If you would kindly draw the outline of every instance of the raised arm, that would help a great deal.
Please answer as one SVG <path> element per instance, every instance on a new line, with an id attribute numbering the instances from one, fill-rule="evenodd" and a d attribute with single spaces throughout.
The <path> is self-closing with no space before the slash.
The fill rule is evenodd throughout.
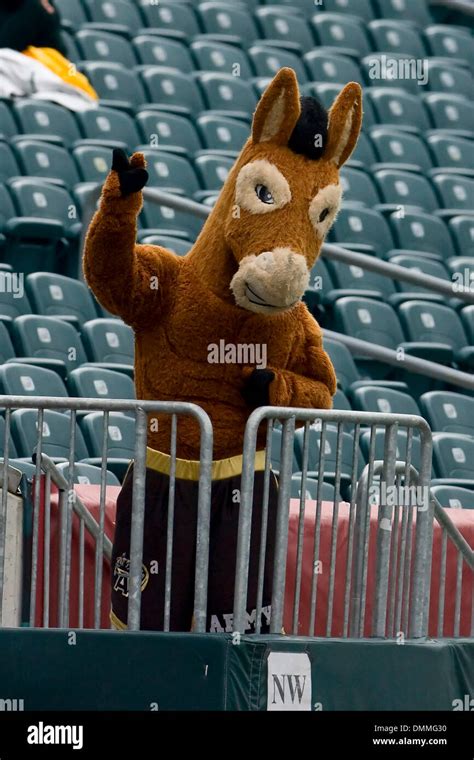
<path id="1" fill-rule="evenodd" d="M 124 152 L 115 150 L 112 169 L 104 184 L 99 208 L 92 221 L 86 239 L 84 253 L 84 272 L 86 280 L 98 300 L 107 310 L 119 316 L 135 329 L 144 328 L 155 320 L 166 307 L 166 295 L 169 291 L 179 268 L 178 257 L 164 249 L 136 244 L 137 219 L 142 207 L 143 199 L 141 191 L 148 178 L 143 155 L 139 153 L 134 154 L 129 162 Z"/>
<path id="2" fill-rule="evenodd" d="M 303 331 L 296 337 L 292 349 L 291 369 L 281 369 L 270 366 L 266 369 L 247 370 L 247 380 L 243 395 L 251 406 L 267 405 L 322 409 L 332 409 L 332 398 L 336 391 L 337 386 L 335 373 L 330 359 L 322 345 L 322 333 L 319 326 L 305 308 L 302 312 Z"/>

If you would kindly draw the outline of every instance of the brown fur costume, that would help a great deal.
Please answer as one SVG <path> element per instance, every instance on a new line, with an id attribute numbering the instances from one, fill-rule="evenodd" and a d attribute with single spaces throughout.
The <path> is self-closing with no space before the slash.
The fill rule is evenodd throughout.
<path id="1" fill-rule="evenodd" d="M 138 399 L 179 400 L 197 403 L 211 416 L 214 432 L 214 460 L 241 454 L 244 428 L 251 409 L 241 394 L 255 367 L 208 362 L 209 346 L 223 340 L 227 344 L 267 344 L 267 368 L 275 374 L 269 386 L 269 404 L 330 409 L 336 384 L 333 367 L 322 346 L 321 330 L 300 299 L 306 286 L 308 271 L 316 260 L 325 235 L 336 214 L 340 196 L 339 171 L 356 144 L 361 122 L 361 89 L 355 82 L 346 85 L 330 109 L 326 145 L 318 161 L 287 146 L 300 116 L 300 99 L 294 71 L 282 69 L 267 88 L 255 112 L 251 135 L 233 167 L 214 208 L 189 254 L 181 258 L 160 247 L 136 244 L 136 219 L 142 205 L 141 191 L 122 198 L 118 174 L 112 170 L 105 183 L 100 206 L 88 231 L 84 260 L 85 278 L 102 305 L 130 325 L 135 333 L 135 370 L 136 392 Z M 199 458 L 199 428 L 189 417 L 179 419 L 177 457 L 195 460 Z M 148 446 L 169 453 L 170 417 L 159 416 L 158 432 L 148 432 Z M 143 155 L 138 153 L 131 158 L 132 167 L 145 167 Z"/>

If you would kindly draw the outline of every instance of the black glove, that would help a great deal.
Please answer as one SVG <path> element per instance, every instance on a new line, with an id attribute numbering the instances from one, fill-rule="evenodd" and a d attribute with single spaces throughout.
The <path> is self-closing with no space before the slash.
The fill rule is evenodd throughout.
<path id="1" fill-rule="evenodd" d="M 265 369 L 254 369 L 252 373 L 247 379 L 241 393 L 247 404 L 252 407 L 269 406 L 269 387 L 275 376 L 273 371 Z"/>
<path id="2" fill-rule="evenodd" d="M 120 184 L 121 194 L 125 197 L 131 194 L 139 191 L 144 187 L 148 180 L 148 172 L 142 167 L 132 167 L 126 153 L 121 149 L 117 148 L 113 150 L 113 157 L 112 170 L 116 171 L 118 175 Z"/>

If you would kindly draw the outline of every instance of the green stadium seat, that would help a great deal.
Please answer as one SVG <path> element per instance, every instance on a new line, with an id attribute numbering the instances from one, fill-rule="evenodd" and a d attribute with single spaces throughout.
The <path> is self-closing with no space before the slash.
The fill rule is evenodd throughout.
<path id="1" fill-rule="evenodd" d="M 420 93 L 422 79 L 423 73 L 419 75 L 420 78 L 409 69 L 407 76 L 406 68 L 407 54 L 403 53 L 386 52 L 374 52 L 362 58 L 360 62 L 361 69 L 368 84 L 374 87 L 380 87 L 397 89 L 397 92 L 402 90 L 418 98 Z M 393 63 L 387 69 L 387 55 L 390 62 L 394 61 L 398 64 L 396 69 Z"/>
<path id="2" fill-rule="evenodd" d="M 335 369 L 338 384 L 347 396 L 351 399 L 356 388 L 369 385 L 377 387 L 380 386 L 393 388 L 402 392 L 408 392 L 407 386 L 404 382 L 388 380 L 375 380 L 371 378 L 362 378 L 358 368 L 348 348 L 341 341 L 324 338 L 324 347 L 330 357 Z"/>
<path id="3" fill-rule="evenodd" d="M 8 329 L 7 328 L 3 321 L 0 320 L 0 364 L 4 364 L 10 360 L 15 360 L 15 352 Z"/>
<path id="4" fill-rule="evenodd" d="M 447 262 L 447 267 L 451 274 L 451 278 L 453 282 L 453 290 L 460 289 L 468 289 L 472 292 L 474 288 L 474 261 L 472 257 L 468 255 L 469 256 L 458 256 L 451 259 Z"/>
<path id="5" fill-rule="evenodd" d="M 370 35 L 373 41 L 374 50 L 382 52 L 386 54 L 395 54 L 399 53 L 421 59 L 426 57 L 426 51 L 421 37 L 417 30 L 411 27 L 404 21 L 397 21 L 380 18 L 369 22 L 368 27 Z"/>
<path id="6" fill-rule="evenodd" d="M 28 295 L 36 313 L 46 316 L 57 317 L 67 320 L 78 326 L 89 320 L 97 318 L 97 314 L 94 301 L 91 292 L 82 281 L 50 273 L 39 272 L 28 275 L 26 279 L 26 286 Z"/>
<path id="7" fill-rule="evenodd" d="M 73 478 L 73 482 L 82 485 L 95 485 L 99 486 L 101 483 L 101 468 L 97 466 L 92 465 L 81 462 L 74 463 Z M 121 485 L 119 480 L 113 472 L 106 470 L 106 485 L 118 487 Z M 69 471 L 70 467 L 68 461 L 57 464 L 57 468 L 68 481 L 69 479 Z"/>
<path id="8" fill-rule="evenodd" d="M 474 256 L 474 218 L 470 215 L 459 215 L 450 219 L 448 225 L 452 235 L 455 240 L 458 253 L 462 256 Z"/>
<path id="9" fill-rule="evenodd" d="M 354 406 L 357 410 L 374 413 L 401 414 L 420 415 L 420 410 L 415 400 L 408 394 L 389 388 L 369 386 L 363 386 L 355 389 L 352 396 Z"/>
<path id="10" fill-rule="evenodd" d="M 22 363 L 9 362 L 0 367 L 0 383 L 1 393 L 5 395 L 20 396 L 42 396 L 49 397 L 68 398 L 68 393 L 64 383 L 60 376 L 55 372 L 44 368 Z"/>
<path id="11" fill-rule="evenodd" d="M 185 44 L 180 41 L 165 37 L 148 34 L 144 34 L 134 38 L 133 45 L 140 62 L 145 65 L 159 65 L 174 68 L 182 72 L 190 73 L 194 70 L 194 66 L 190 51 Z"/>
<path id="12" fill-rule="evenodd" d="M 344 166 L 340 174 L 340 179 L 343 190 L 343 194 L 344 202 L 362 203 L 370 208 L 380 203 L 380 198 L 376 187 L 370 175 L 364 171 L 359 169 Z"/>
<path id="13" fill-rule="evenodd" d="M 272 431 L 271 458 L 271 463 L 272 469 L 277 476 L 280 470 L 281 458 L 282 431 L 280 427 L 274 427 Z M 294 451 L 293 453 L 292 472 L 298 471 L 299 467 Z"/>
<path id="14" fill-rule="evenodd" d="M 232 45 L 210 40 L 200 39 L 191 43 L 190 48 L 193 54 L 199 69 L 209 71 L 214 71 L 235 76 L 239 76 L 245 79 L 249 79 L 253 74 L 247 55 L 243 50 L 234 45 Z M 168 63 L 164 65 L 172 65 Z"/>
<path id="15" fill-rule="evenodd" d="M 122 481 L 131 460 L 134 456 L 135 436 L 135 420 L 127 415 L 111 411 L 108 416 L 107 437 L 107 467 Z M 103 425 L 103 412 L 94 412 L 83 417 L 80 422 L 81 428 L 88 446 L 91 456 L 81 458 L 86 459 L 86 463 L 97 466 L 101 464 L 104 432 Z"/>
<path id="16" fill-rule="evenodd" d="M 6 141 L 0 140 L 0 182 L 5 182 L 12 177 L 19 175 L 22 173 L 15 156 L 10 146 Z M 1 123 L 1 112 L 0 114 L 0 125 Z"/>
<path id="17" fill-rule="evenodd" d="M 420 207 L 429 212 L 433 212 L 438 208 L 439 204 L 438 200 L 431 184 L 426 178 L 419 174 L 412 172 L 388 169 L 382 169 L 374 172 L 373 176 L 384 203 L 397 208 L 407 205 L 411 206 Z"/>
<path id="18" fill-rule="evenodd" d="M 461 211 L 474 213 L 474 180 L 457 175 L 439 173 L 434 176 L 432 181 L 437 190 L 445 209 L 450 209 L 449 213 L 453 213 L 452 209 L 457 209 L 457 215 Z"/>
<path id="19" fill-rule="evenodd" d="M 6 102 L 0 101 L 0 136 L 3 138 L 9 138 L 14 136 L 18 134 L 18 128 L 16 124 L 11 111 Z"/>
<path id="20" fill-rule="evenodd" d="M 98 31 L 85 28 L 77 32 L 76 39 L 84 60 L 93 61 L 114 61 L 119 63 L 128 68 L 132 68 L 137 64 L 137 60 L 130 42 L 123 36 L 102 31 Z"/>
<path id="21" fill-rule="evenodd" d="M 324 0 L 324 7 L 326 11 L 333 13 L 347 13 L 361 18 L 365 21 L 371 21 L 374 17 L 374 11 L 372 6 L 370 0 Z M 314 0 L 313 1 L 313 10 L 321 10 L 317 6 L 315 7 Z"/>
<path id="22" fill-rule="evenodd" d="M 80 145 L 73 149 L 72 153 L 82 180 L 86 182 L 98 183 L 102 184 L 110 170 L 112 163 L 112 148 L 104 148 L 99 146 L 87 145 Z"/>
<path id="23" fill-rule="evenodd" d="M 145 108 L 136 113 L 136 120 L 140 128 L 143 140 L 149 145 L 160 148 L 165 145 L 167 150 L 172 146 L 176 146 L 180 151 L 184 149 L 186 155 L 191 156 L 202 148 L 198 133 L 192 122 L 184 117 L 170 113 L 154 111 Z"/>
<path id="24" fill-rule="evenodd" d="M 425 96 L 424 101 L 430 114 L 433 126 L 438 129 L 460 130 L 472 134 L 474 121 L 474 106 L 471 102 L 459 95 L 440 93 L 430 93 Z"/>
<path id="25" fill-rule="evenodd" d="M 354 166 L 360 168 L 370 167 L 376 161 L 376 157 L 371 139 L 365 132 L 360 132 L 356 147 L 346 165 L 349 166 Z"/>
<path id="26" fill-rule="evenodd" d="M 143 86 L 135 71 L 128 69 L 120 63 L 86 61 L 79 66 L 86 75 L 101 99 L 106 99 L 107 102 L 126 108 L 135 108 L 147 102 L 147 100 Z"/>
<path id="27" fill-rule="evenodd" d="M 301 58 L 296 54 L 282 48 L 274 47 L 264 44 L 256 44 L 248 49 L 249 58 L 252 62 L 258 77 L 273 77 L 282 67 L 290 67 L 295 71 L 300 85 L 303 85 L 307 80 L 307 73 Z"/>
<path id="28" fill-rule="evenodd" d="M 201 180 L 202 185 L 206 191 L 219 191 L 226 179 L 234 164 L 234 160 L 225 156 L 215 155 L 203 155 L 196 158 L 194 164 L 197 172 Z"/>
<path id="29" fill-rule="evenodd" d="M 74 29 L 78 29 L 88 22 L 88 18 L 81 0 L 56 0 L 55 4 L 60 12 L 62 22 L 67 21 Z"/>
<path id="30" fill-rule="evenodd" d="M 319 305 L 327 298 L 329 294 L 334 288 L 334 284 L 331 277 L 326 260 L 319 256 L 312 268 L 310 273 L 309 284 L 305 292 L 303 300 L 307 305 L 309 309 L 318 320 L 319 314 Z"/>
<path id="31" fill-rule="evenodd" d="M 334 327 L 337 331 L 358 339 L 367 341 L 375 345 L 396 350 L 400 344 L 405 341 L 397 314 L 391 306 L 385 303 L 370 299 L 351 296 L 347 296 L 337 300 L 333 305 L 334 315 Z"/>
<path id="32" fill-rule="evenodd" d="M 459 316 L 452 308 L 441 304 L 418 300 L 404 302 L 399 306 L 398 313 L 408 340 L 418 343 L 426 344 L 425 358 L 447 364 L 453 361 L 472 370 L 474 366 L 474 347 L 467 347 L 467 338 Z"/>
<path id="33" fill-rule="evenodd" d="M 356 265 L 349 265 L 341 262 L 328 260 L 328 267 L 336 289 L 326 294 L 325 301 L 332 302 L 338 298 L 349 295 L 369 297 L 374 297 L 379 299 L 388 300 L 396 294 L 395 284 L 391 278 L 382 275 L 360 267 Z"/>
<path id="34" fill-rule="evenodd" d="M 71 213 L 75 206 L 72 198 L 67 190 L 45 181 L 39 182 L 32 178 L 26 177 L 13 179 L 9 184 L 10 190 L 21 215 L 27 217 L 35 217 L 40 220 L 56 220 L 62 224 L 66 233 L 75 238 L 80 230 L 77 213 Z"/>
<path id="35" fill-rule="evenodd" d="M 337 444 L 337 430 L 332 426 L 326 425 L 324 453 L 324 480 L 334 485 L 336 472 Z M 353 436 L 347 432 L 342 432 L 342 438 L 341 455 L 339 464 L 341 476 L 341 491 L 344 492 L 350 484 L 352 468 Z M 308 476 L 315 479 L 319 479 L 319 457 L 321 438 L 321 429 L 316 429 L 313 424 L 309 429 L 309 439 Z M 303 462 L 304 428 L 299 428 L 295 434 L 294 444 L 296 459 L 301 471 Z M 358 471 L 362 469 L 362 463 L 359 456 Z"/>
<path id="36" fill-rule="evenodd" d="M 450 486 L 436 485 L 431 488 L 431 492 L 444 508 L 451 508 L 474 509 L 474 490 L 455 486 Z"/>
<path id="37" fill-rule="evenodd" d="M 69 416 L 57 411 L 45 410 L 43 418 L 41 452 L 49 456 L 54 462 L 68 460 L 70 455 L 70 439 L 71 425 Z M 12 437 L 19 455 L 23 457 L 31 457 L 37 448 L 38 436 L 38 411 L 33 409 L 18 409 L 11 414 L 11 425 Z M 75 456 L 78 460 L 88 457 L 88 451 L 81 430 L 76 422 L 75 431 Z"/>
<path id="38" fill-rule="evenodd" d="M 133 149 L 141 142 L 141 138 L 134 120 L 127 114 L 117 109 L 100 106 L 96 109 L 91 109 L 78 114 L 78 119 L 84 132 L 85 136 L 89 139 L 97 141 L 100 147 L 104 147 L 104 144 L 113 147 L 118 143 L 125 143 L 129 150 Z"/>
<path id="39" fill-rule="evenodd" d="M 257 101 L 256 95 L 250 83 L 246 82 L 231 75 L 208 72 L 202 72 L 195 75 L 200 85 L 206 102 L 207 108 L 219 111 L 229 111 L 241 114 L 246 118 L 248 114 L 254 111 Z"/>
<path id="40" fill-rule="evenodd" d="M 123 399 L 130 400 L 135 398 L 135 391 L 133 381 L 123 373 L 96 367 L 87 366 L 77 368 L 71 372 L 68 378 L 68 386 L 71 396 L 87 398 L 96 398 Z"/>
<path id="41" fill-rule="evenodd" d="M 196 114 L 203 110 L 204 106 L 203 100 L 196 82 L 188 74 L 179 72 L 169 67 L 149 66 L 140 72 L 142 79 L 148 92 L 149 98 L 153 105 L 161 110 L 169 110 L 181 113 Z"/>
<path id="42" fill-rule="evenodd" d="M 188 238 L 195 239 L 199 233 L 203 224 L 203 220 L 184 212 L 175 210 L 171 208 L 155 204 L 145 204 L 140 218 L 146 231 L 145 235 L 156 234 L 167 234 L 175 235 L 178 230 L 185 234 Z"/>
<path id="43" fill-rule="evenodd" d="M 451 280 L 446 268 L 442 262 L 418 255 L 414 252 L 412 253 L 399 253 L 390 257 L 390 262 L 405 267 L 421 274 L 426 274 L 441 279 L 449 281 Z M 444 296 L 435 294 L 431 290 L 399 280 L 396 282 L 400 292 L 391 300 L 392 304 L 414 297 L 420 299 L 437 300 L 444 301 Z"/>
<path id="44" fill-rule="evenodd" d="M 429 77 L 428 82 L 430 90 L 434 92 L 453 92 L 469 99 L 472 95 L 472 76 L 467 69 L 454 66 L 449 66 L 445 60 L 439 61 L 435 59 L 429 59 Z"/>
<path id="45" fill-rule="evenodd" d="M 433 132 L 425 137 L 429 148 L 433 154 L 434 162 L 438 167 L 456 169 L 461 174 L 467 171 L 474 171 L 474 153 L 472 141 L 441 132 Z"/>
<path id="46" fill-rule="evenodd" d="M 117 25 L 124 28 L 130 32 L 134 33 L 144 26 L 143 19 L 137 7 L 134 3 L 126 2 L 123 0 L 85 0 L 85 4 L 92 21 L 96 23 L 107 25 Z"/>
<path id="47" fill-rule="evenodd" d="M 387 222 L 379 212 L 361 207 L 347 208 L 343 206 L 339 213 L 331 233 L 331 238 L 336 242 L 344 246 L 369 253 L 373 251 L 379 256 L 384 256 L 393 246 L 393 239 Z"/>
<path id="48" fill-rule="evenodd" d="M 435 258 L 448 259 L 455 254 L 452 241 L 447 228 L 442 220 L 429 214 L 406 209 L 403 217 L 394 212 L 390 217 L 390 222 L 396 242 L 398 248 L 421 252 Z"/>
<path id="49" fill-rule="evenodd" d="M 378 122 L 387 125 L 396 125 L 399 129 L 411 131 L 415 128 L 419 130 L 426 131 L 431 125 L 423 103 L 419 96 L 394 87 L 383 86 L 379 87 L 374 86 L 365 90 L 365 102 L 371 102 L 375 110 Z"/>
<path id="50" fill-rule="evenodd" d="M 426 0 L 374 0 L 374 8 L 377 12 L 378 18 L 389 18 L 398 19 L 402 18 L 415 23 L 423 27 L 431 23 L 432 19 L 427 6 Z"/>
<path id="51" fill-rule="evenodd" d="M 167 249 L 179 256 L 186 255 L 189 251 L 191 247 L 191 242 L 182 239 L 164 235 L 145 235 L 141 240 L 142 244 L 154 245 L 162 247 Z"/>
<path id="52" fill-rule="evenodd" d="M 100 319 L 91 320 L 83 325 L 82 338 L 90 361 L 102 363 L 124 365 L 134 365 L 134 347 L 133 330 L 118 319 Z"/>
<path id="53" fill-rule="evenodd" d="M 31 176 L 62 180 L 68 188 L 79 182 L 79 177 L 76 166 L 71 156 L 65 148 L 39 140 L 32 140 L 24 138 L 15 141 L 14 146 L 15 152 L 22 169 L 23 174 Z"/>
<path id="54" fill-rule="evenodd" d="M 291 484 L 290 498 L 296 499 L 300 499 L 301 495 L 301 488 L 302 482 L 301 473 L 296 473 L 292 475 Z M 306 484 L 305 499 L 313 500 L 317 500 L 318 496 L 318 481 L 312 478 L 306 478 Z M 320 497 L 322 501 L 329 501 L 334 502 L 336 496 L 334 486 L 326 482 L 322 482 L 320 490 Z"/>
<path id="55" fill-rule="evenodd" d="M 87 361 L 86 355 L 79 335 L 72 325 L 60 319 L 46 316 L 28 315 L 23 315 L 14 320 L 12 327 L 14 341 L 18 357 L 24 357 L 28 362 L 54 370 L 64 378 L 71 371 Z"/>
<path id="56" fill-rule="evenodd" d="M 440 432 L 474 436 L 474 398 L 459 393 L 443 391 L 433 391 L 421 395 L 419 401 L 421 410 L 428 421 L 433 431 Z"/>
<path id="57" fill-rule="evenodd" d="M 348 411 L 352 411 L 352 407 L 350 401 L 342 390 L 342 389 L 338 388 L 333 398 L 333 409 L 338 410 Z"/>
<path id="58" fill-rule="evenodd" d="M 402 131 L 383 126 L 372 127 L 370 134 L 371 139 L 377 153 L 379 161 L 383 163 L 396 164 L 405 164 L 427 173 L 432 167 L 432 160 L 425 144 L 419 137 Z"/>
<path id="59" fill-rule="evenodd" d="M 319 45 L 331 47 L 345 48 L 349 51 L 355 51 L 356 55 L 363 56 L 368 55 L 371 51 L 371 45 L 362 21 L 354 17 L 340 13 L 333 13 L 325 12 L 320 14 L 316 14 L 311 21 L 314 30 L 316 34 Z"/>
<path id="60" fill-rule="evenodd" d="M 405 462 L 408 458 L 408 437 L 405 430 L 398 430 L 397 435 L 396 456 L 398 461 Z M 377 429 L 375 433 L 375 439 L 374 460 L 383 461 L 385 457 L 385 430 Z M 410 460 L 412 465 L 419 471 L 421 460 L 421 449 L 420 440 L 416 433 L 412 436 L 411 449 L 411 455 Z M 361 433 L 360 438 L 360 449 L 367 460 L 369 456 L 371 431 L 366 431 Z"/>
<path id="61" fill-rule="evenodd" d="M 67 32 L 69 31 L 62 30 L 60 34 L 63 45 L 65 49 L 65 55 L 68 60 L 76 64 L 82 60 L 82 55 L 75 38 L 72 33 Z"/>
<path id="62" fill-rule="evenodd" d="M 24 278 L 20 278 L 16 273 L 12 277 L 12 273 L 8 273 L 2 269 L 0 272 L 0 280 L 1 284 L 0 291 L 0 314 L 2 318 L 6 318 L 6 322 L 24 314 L 31 314 L 33 310 L 29 299 L 24 287 Z"/>
<path id="63" fill-rule="evenodd" d="M 13 109 L 16 118 L 20 126 L 20 131 L 36 137 L 42 136 L 45 140 L 56 135 L 67 147 L 82 137 L 76 119 L 71 112 L 61 106 L 43 101 L 19 99 L 14 102 Z"/>
<path id="64" fill-rule="evenodd" d="M 146 26 L 155 29 L 161 34 L 165 33 L 182 39 L 184 37 L 191 37 L 198 34 L 202 31 L 199 26 L 194 10 L 190 5 L 171 1 L 162 0 L 158 3 L 150 3 L 149 0 L 141 0 L 140 5 L 141 10 L 146 20 Z"/>
<path id="65" fill-rule="evenodd" d="M 461 311 L 461 316 L 465 330 L 468 336 L 468 342 L 470 346 L 474 346 L 474 305 L 470 305 L 465 307 Z M 474 275 L 472 273 L 470 286 L 471 292 L 473 291 Z M 473 266 L 472 272 L 474 272 L 474 261 Z"/>
<path id="66" fill-rule="evenodd" d="M 318 82 L 325 82 L 339 84 L 351 81 L 356 81 L 362 84 L 363 82 L 360 70 L 358 64 L 350 57 L 331 52 L 331 49 L 321 50 L 316 48 L 305 54 L 303 59 L 310 73 L 312 80 Z"/>
<path id="67" fill-rule="evenodd" d="M 314 48 L 315 42 L 309 26 L 304 18 L 294 15 L 286 13 L 277 7 L 260 7 L 256 12 L 255 16 L 258 21 L 263 32 L 263 37 L 272 41 L 272 45 L 276 39 L 284 46 L 289 41 L 297 44 L 303 52 L 308 52 Z"/>
<path id="68" fill-rule="evenodd" d="M 243 7 L 238 7 L 230 3 L 218 2 L 203 2 L 198 7 L 197 12 L 200 18 L 203 29 L 206 33 L 216 35 L 230 35 L 247 44 L 259 39 L 260 35 L 253 16 Z"/>
<path id="69" fill-rule="evenodd" d="M 223 116 L 219 116 L 210 114 L 202 114 L 197 118 L 196 123 L 202 138 L 205 147 L 214 151 L 240 151 L 247 140 L 249 136 L 249 127 L 242 121 Z"/>
<path id="70" fill-rule="evenodd" d="M 433 433 L 433 458 L 434 466 L 438 479 L 448 480 L 454 485 L 464 485 L 462 481 L 469 481 L 471 484 L 471 489 L 474 485 L 474 439 L 470 436 L 464 436 L 457 433 Z M 434 483 L 441 485 L 439 480 Z M 452 481 L 461 481 L 457 483 Z"/>
<path id="71" fill-rule="evenodd" d="M 143 150 L 147 163 L 147 170 L 149 174 L 148 187 L 155 187 L 166 188 L 183 191 L 186 196 L 194 196 L 200 189 L 200 185 L 195 172 L 190 162 L 185 157 L 174 155 L 173 153 L 152 149 Z"/>
<path id="72" fill-rule="evenodd" d="M 468 62 L 472 65 L 473 60 L 472 39 L 468 29 L 463 29 L 450 25 L 442 24 L 429 26 L 424 31 L 428 46 L 432 54 L 436 56 L 446 57 Z"/>

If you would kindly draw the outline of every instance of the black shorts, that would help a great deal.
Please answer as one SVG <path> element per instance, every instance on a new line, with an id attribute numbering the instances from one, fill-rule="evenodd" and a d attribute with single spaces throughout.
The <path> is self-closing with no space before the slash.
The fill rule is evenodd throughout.
<path id="1" fill-rule="evenodd" d="M 211 499 L 207 631 L 216 632 L 232 632 L 232 620 L 240 496 L 240 473 L 226 477 L 228 460 L 222 460 L 223 468 L 213 469 L 213 479 L 216 471 L 221 477 L 212 481 Z M 147 459 L 141 607 L 141 630 L 164 630 L 165 579 L 169 475 L 157 469 L 170 458 L 150 450 Z M 198 480 L 193 478 L 175 477 L 175 494 L 170 621 L 170 631 L 188 631 L 192 630 L 198 493 Z M 112 605 L 111 620 L 114 628 L 125 629 L 127 620 L 129 560 L 132 503 L 133 463 L 127 474 L 117 501 L 116 525 L 112 559 Z M 247 607 L 247 633 L 255 632 L 255 624 L 264 476 L 263 470 L 255 470 Z M 275 529 L 278 493 L 278 485 L 275 475 L 270 473 L 267 537 L 261 623 L 261 632 L 268 632 L 271 606 L 271 585 L 273 570 Z"/>

